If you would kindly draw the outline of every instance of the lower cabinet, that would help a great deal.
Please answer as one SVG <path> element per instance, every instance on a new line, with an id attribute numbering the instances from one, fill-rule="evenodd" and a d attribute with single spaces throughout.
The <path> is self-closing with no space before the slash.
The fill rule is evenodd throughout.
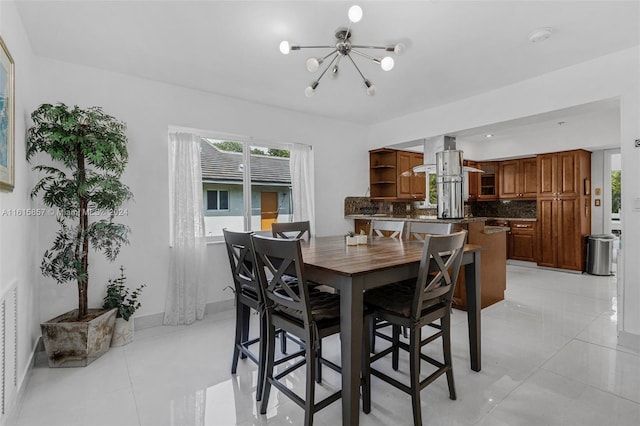
<path id="1" fill-rule="evenodd" d="M 537 210 L 539 231 L 538 264 L 540 266 L 580 271 L 584 271 L 585 249 L 585 236 L 589 234 L 590 228 L 589 216 L 584 212 L 589 209 L 581 205 L 580 198 L 543 198 L 538 200 Z"/>
<path id="2" fill-rule="evenodd" d="M 510 221 L 509 227 L 510 225 L 508 248 L 508 258 L 510 259 L 534 262 L 536 261 L 537 252 L 536 248 L 536 222 L 532 221 Z"/>
<path id="3" fill-rule="evenodd" d="M 484 222 L 472 222 L 467 224 L 462 224 L 456 225 L 455 231 L 462 229 L 468 230 L 467 243 L 481 246 L 485 249 L 481 252 L 481 308 L 484 308 L 504 299 L 504 292 L 506 288 L 506 261 L 507 255 L 506 232 L 494 233 L 484 233 Z M 459 275 L 453 297 L 453 306 L 463 310 L 467 310 L 466 301 L 465 279 L 464 266 L 462 266 Z"/>

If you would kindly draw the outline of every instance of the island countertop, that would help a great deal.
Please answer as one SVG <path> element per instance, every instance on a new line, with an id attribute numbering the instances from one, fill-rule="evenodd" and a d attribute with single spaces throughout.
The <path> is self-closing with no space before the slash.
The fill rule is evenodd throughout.
<path id="1" fill-rule="evenodd" d="M 345 219 L 374 220 L 408 221 L 422 222 L 445 223 L 465 224 L 479 222 L 484 222 L 488 219 L 485 217 L 470 217 L 454 219 L 438 219 L 437 216 L 426 215 L 410 216 L 391 216 L 384 214 L 353 214 L 349 215 L 344 215 Z"/>

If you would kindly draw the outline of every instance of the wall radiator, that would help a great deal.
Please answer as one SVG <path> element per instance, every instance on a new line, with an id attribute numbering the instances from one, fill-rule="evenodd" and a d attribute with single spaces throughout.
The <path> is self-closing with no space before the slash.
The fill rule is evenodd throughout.
<path id="1" fill-rule="evenodd" d="M 6 291 L 2 295 L 0 302 L 0 354 L 2 382 L 0 384 L 0 419 L 4 419 L 17 393 L 17 290 L 17 286 L 13 285 Z"/>

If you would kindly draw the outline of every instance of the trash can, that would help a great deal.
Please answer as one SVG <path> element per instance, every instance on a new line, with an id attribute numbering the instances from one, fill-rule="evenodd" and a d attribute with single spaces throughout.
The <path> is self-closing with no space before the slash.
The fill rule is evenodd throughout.
<path id="1" fill-rule="evenodd" d="M 587 254 L 587 273 L 594 275 L 599 275 L 606 276 L 611 275 L 612 255 L 613 244 L 615 240 L 615 236 L 610 234 L 603 234 L 599 235 L 592 235 L 588 237 Z"/>

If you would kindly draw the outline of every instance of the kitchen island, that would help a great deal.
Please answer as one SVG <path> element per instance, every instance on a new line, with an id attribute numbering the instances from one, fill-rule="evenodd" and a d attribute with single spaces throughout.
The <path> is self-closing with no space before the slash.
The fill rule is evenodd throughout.
<path id="1" fill-rule="evenodd" d="M 440 223 L 454 223 L 454 230 L 468 230 L 467 243 L 484 247 L 481 258 L 481 307 L 484 308 L 504 299 L 504 293 L 506 286 L 507 233 L 510 228 L 502 226 L 486 226 L 486 217 L 472 217 L 457 219 L 439 219 L 435 216 L 422 215 L 408 216 L 392 216 L 377 214 L 370 215 L 364 214 L 346 214 L 345 219 L 354 219 L 354 231 L 358 233 L 363 232 L 368 234 L 371 220 L 410 221 Z M 465 278 L 464 271 L 461 270 L 454 295 L 453 303 L 456 308 L 466 310 Z"/>

